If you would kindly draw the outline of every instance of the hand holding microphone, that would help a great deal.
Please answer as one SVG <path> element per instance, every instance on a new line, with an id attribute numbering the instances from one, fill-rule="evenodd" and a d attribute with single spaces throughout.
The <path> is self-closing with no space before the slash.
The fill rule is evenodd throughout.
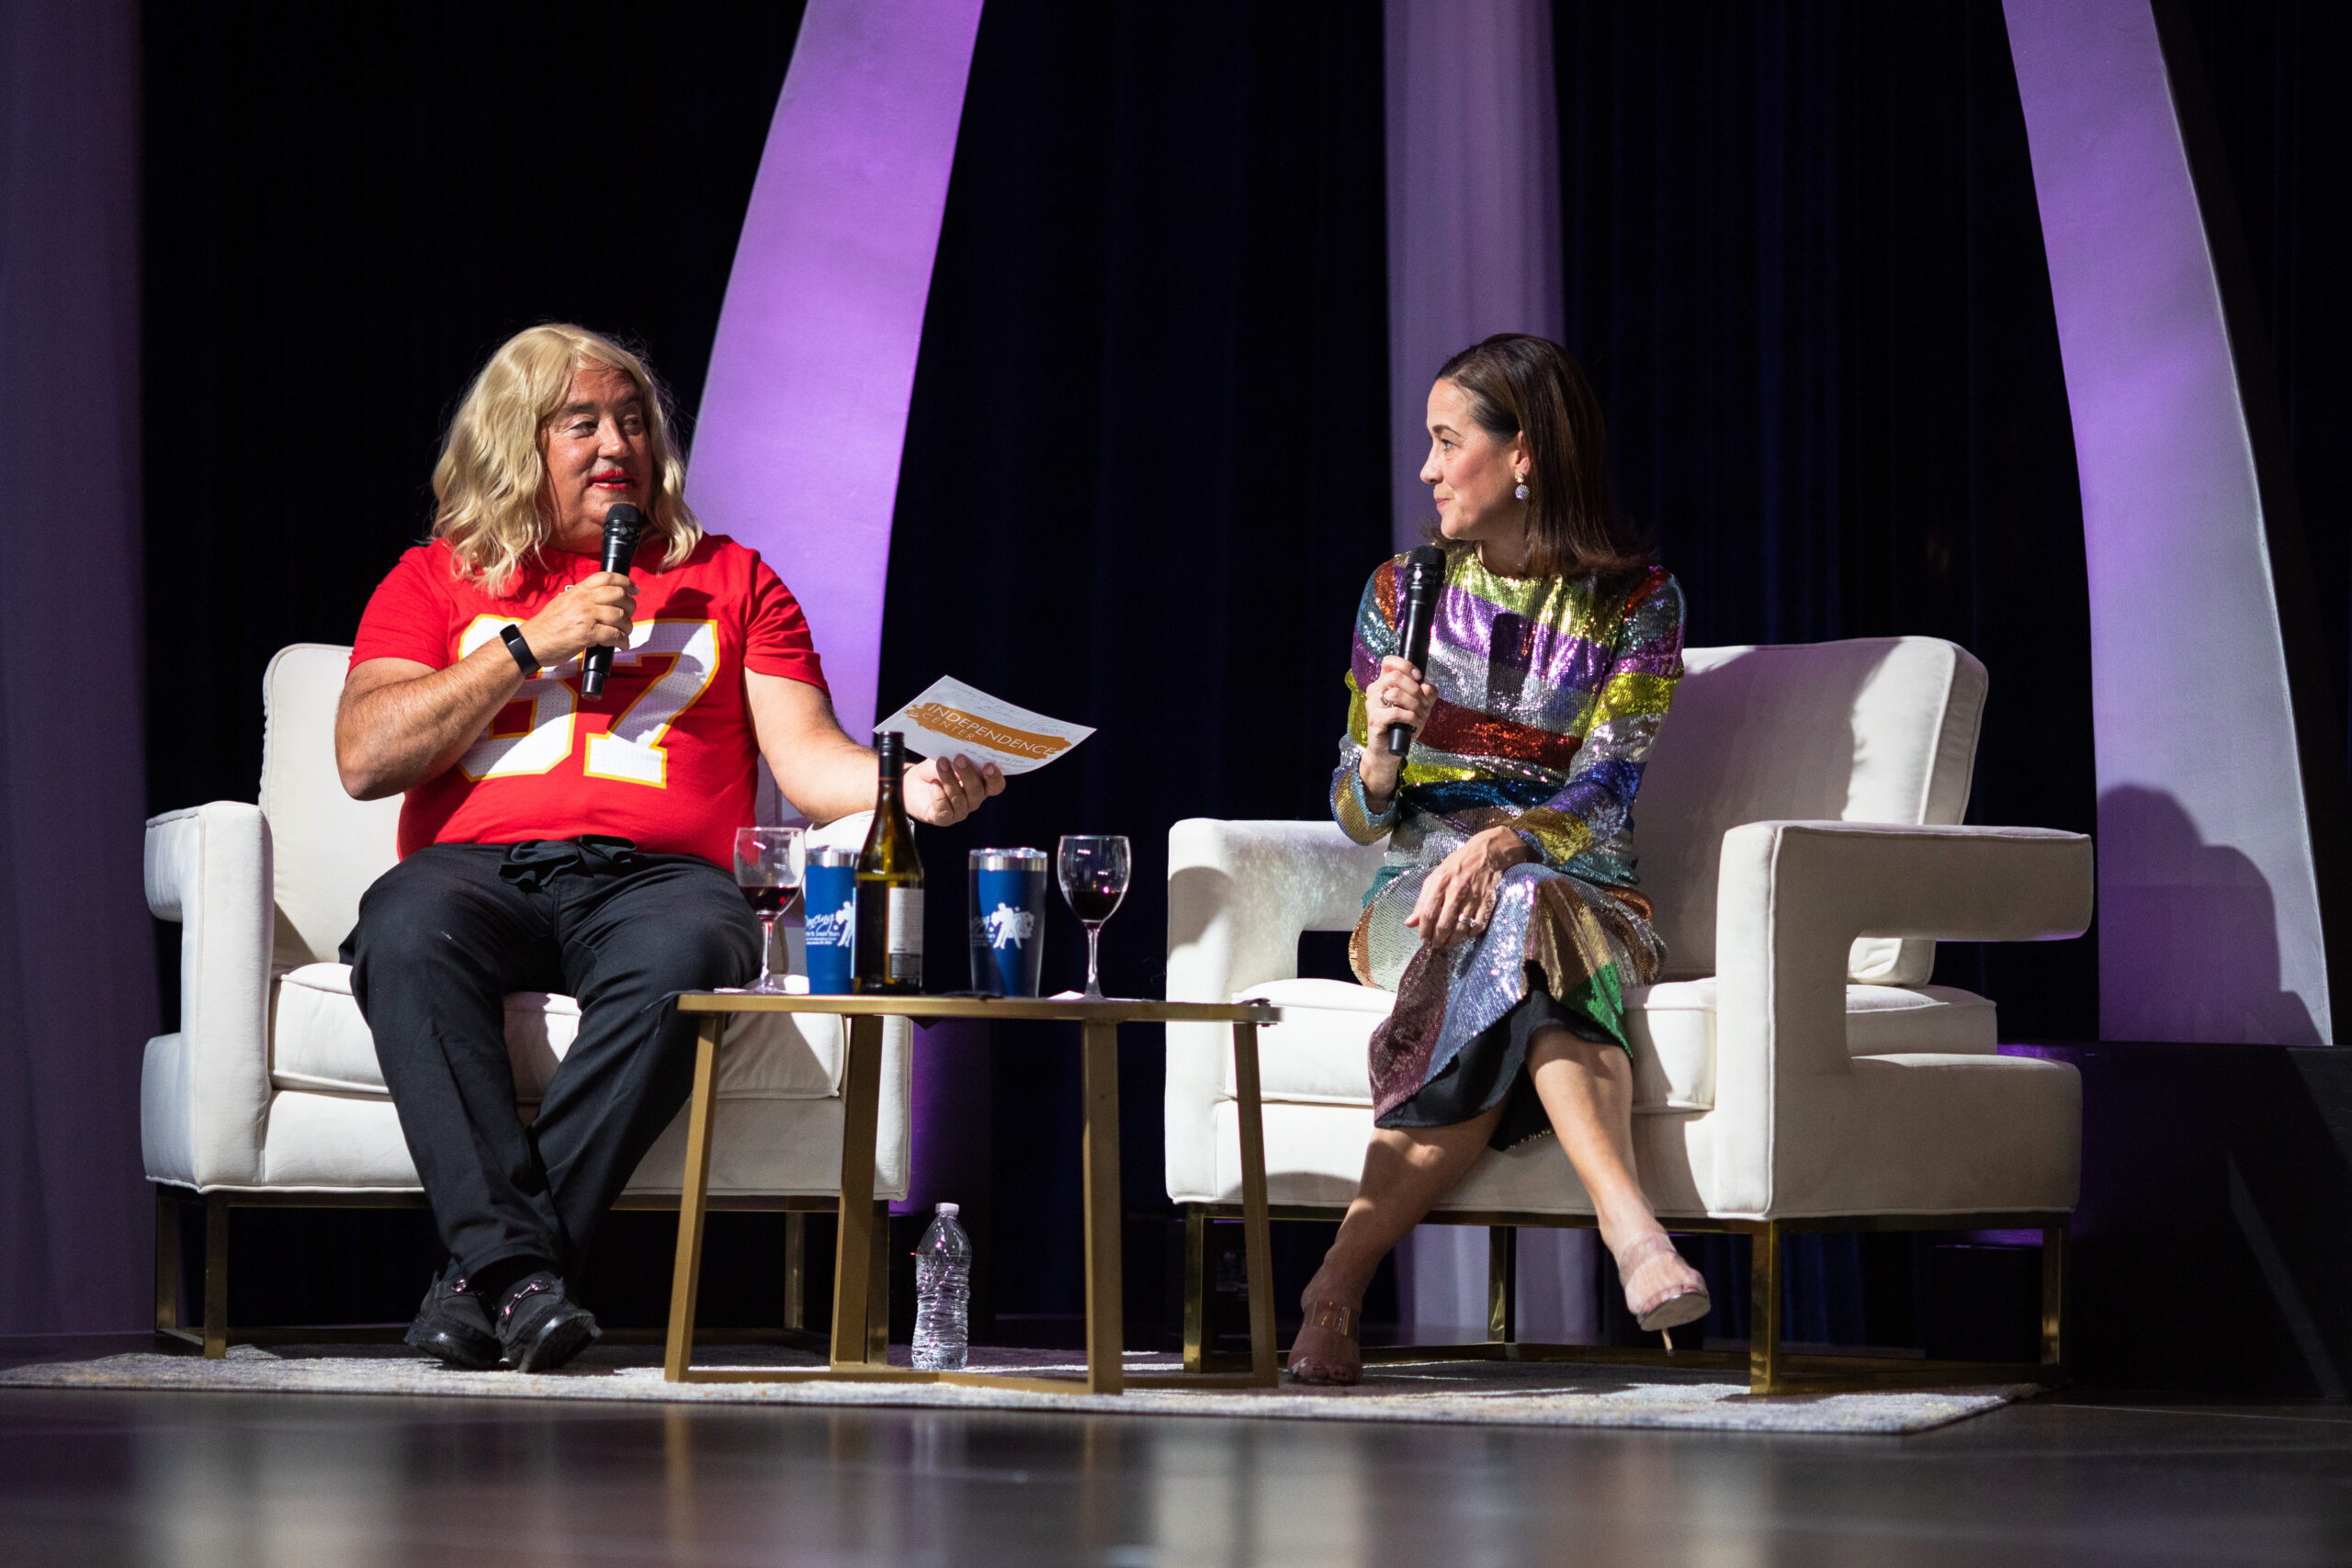
<path id="1" fill-rule="evenodd" d="M 1418 678 L 1416 671 L 1401 656 L 1390 655 L 1383 660 L 1379 675 L 1366 692 L 1367 728 L 1378 738 L 1366 750 L 1377 762 L 1390 768 L 1401 766 L 1388 749 L 1386 735 L 1402 728 L 1408 739 L 1425 725 L 1435 702 L 1434 687 Z"/>
<path id="2" fill-rule="evenodd" d="M 610 667 L 612 649 L 627 645 L 632 631 L 636 588 L 626 574 L 642 524 L 642 515 L 635 506 L 619 502 L 608 511 L 605 523 L 605 570 L 556 596 L 542 612 L 519 628 L 531 654 L 544 670 L 554 668 L 584 652 L 582 687 L 584 695 L 597 696 Z"/>
<path id="3" fill-rule="evenodd" d="M 1409 556 L 1399 584 L 1400 652 L 1384 657 L 1378 674 L 1365 689 L 1366 741 L 1359 755 L 1358 769 L 1371 810 L 1382 812 L 1400 784 L 1404 756 L 1434 711 L 1437 691 L 1423 677 L 1431 625 L 1443 580 L 1443 555 L 1426 546 Z"/>
<path id="4" fill-rule="evenodd" d="M 603 536 L 603 572 L 621 575 L 626 580 L 644 522 L 641 512 L 634 505 L 626 502 L 614 504 L 605 513 Z M 583 661 L 582 694 L 589 701 L 599 698 L 613 661 L 613 647 L 601 644 L 589 649 Z"/>
<path id="5" fill-rule="evenodd" d="M 1443 585 L 1445 561 L 1442 550 L 1424 544 L 1408 554 L 1400 581 L 1400 644 L 1404 671 L 1392 673 L 1391 667 L 1400 662 L 1394 655 L 1383 661 L 1383 675 L 1375 686 L 1391 686 L 1384 705 L 1395 714 L 1385 726 L 1387 754 L 1401 759 L 1408 753 L 1414 736 L 1426 721 L 1434 703 L 1434 690 L 1418 678 L 1426 671 L 1429 644 L 1438 600 Z"/>

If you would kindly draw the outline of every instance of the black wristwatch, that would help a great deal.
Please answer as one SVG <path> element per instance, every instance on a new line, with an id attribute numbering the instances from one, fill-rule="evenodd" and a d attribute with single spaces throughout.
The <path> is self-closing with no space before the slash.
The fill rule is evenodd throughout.
<path id="1" fill-rule="evenodd" d="M 529 648 L 518 626 L 511 623 L 502 627 L 501 636 L 526 679 L 536 676 L 543 666 Z"/>

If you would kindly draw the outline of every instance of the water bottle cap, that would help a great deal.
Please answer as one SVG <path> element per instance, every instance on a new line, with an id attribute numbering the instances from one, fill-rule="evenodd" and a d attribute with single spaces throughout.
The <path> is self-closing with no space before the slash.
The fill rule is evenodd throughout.
<path id="1" fill-rule="evenodd" d="M 960 1214 L 960 1205 L 953 1202 L 942 1202 L 935 1205 L 935 1213 L 940 1216 L 953 1217 Z"/>

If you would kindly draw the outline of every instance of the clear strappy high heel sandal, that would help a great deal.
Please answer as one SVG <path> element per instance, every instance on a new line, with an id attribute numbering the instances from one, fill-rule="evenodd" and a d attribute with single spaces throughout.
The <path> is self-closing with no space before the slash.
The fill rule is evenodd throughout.
<path id="1" fill-rule="evenodd" d="M 1284 1371 L 1289 1382 L 1302 1384 L 1347 1386 L 1358 1383 L 1363 1375 L 1360 1359 L 1354 1366 L 1299 1355 L 1295 1347 Z M 1302 1329 L 1321 1328 L 1334 1333 L 1351 1345 L 1357 1341 L 1361 1324 L 1361 1309 L 1344 1306 L 1333 1302 L 1318 1302 L 1307 1308 Z"/>
<path id="2" fill-rule="evenodd" d="M 1671 1329 L 1703 1318 L 1711 1309 L 1711 1300 L 1702 1276 L 1682 1258 L 1668 1235 L 1657 1231 L 1630 1244 L 1615 1259 L 1624 1286 L 1627 1308 L 1643 1332 L 1665 1332 L 1671 1349 Z"/>

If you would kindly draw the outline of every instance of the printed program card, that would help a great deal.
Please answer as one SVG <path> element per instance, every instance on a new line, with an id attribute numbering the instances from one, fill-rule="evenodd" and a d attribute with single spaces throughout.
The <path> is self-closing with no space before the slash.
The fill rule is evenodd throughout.
<path id="1" fill-rule="evenodd" d="M 993 761 L 1008 775 L 1031 772 L 1052 761 L 1092 734 L 1092 728 L 1064 723 L 1006 703 L 952 678 L 943 677 L 906 705 L 876 725 L 876 733 L 895 729 L 902 733 L 910 751 L 930 758 L 961 753 L 981 761 Z"/>

